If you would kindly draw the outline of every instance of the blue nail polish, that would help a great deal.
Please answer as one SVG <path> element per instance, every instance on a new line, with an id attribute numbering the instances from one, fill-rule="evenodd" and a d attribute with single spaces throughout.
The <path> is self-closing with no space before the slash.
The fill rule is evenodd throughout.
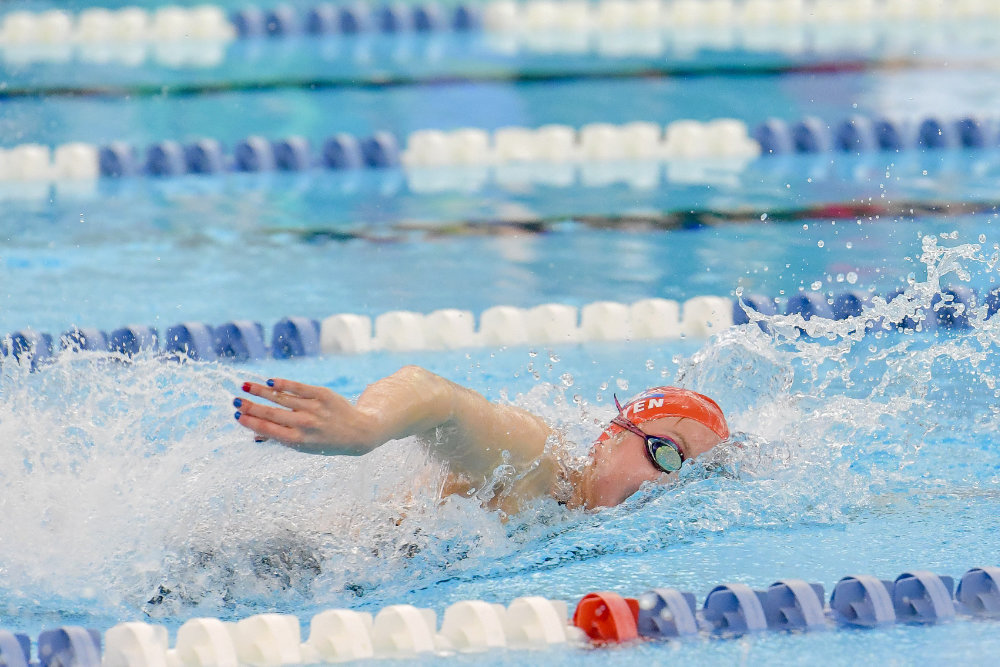
<path id="1" fill-rule="evenodd" d="M 272 379 L 268 379 L 266 382 L 267 386 L 272 387 L 274 387 L 275 381 Z"/>
<path id="2" fill-rule="evenodd" d="M 242 404 L 242 400 L 239 398 L 235 398 L 233 401 L 233 406 L 239 408 Z"/>
<path id="3" fill-rule="evenodd" d="M 234 417 L 237 421 L 241 418 L 242 414 L 240 411 L 236 411 L 238 412 L 235 412 Z"/>

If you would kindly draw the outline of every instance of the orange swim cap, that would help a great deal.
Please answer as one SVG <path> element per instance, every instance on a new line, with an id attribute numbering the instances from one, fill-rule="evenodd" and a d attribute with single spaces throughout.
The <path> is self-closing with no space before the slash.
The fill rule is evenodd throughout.
<path id="1" fill-rule="evenodd" d="M 704 395 L 690 390 L 674 387 L 661 386 L 648 389 L 624 405 L 620 415 L 637 425 L 644 422 L 665 417 L 682 417 L 691 419 L 705 426 L 725 441 L 729 436 L 729 429 L 722 411 L 716 402 Z M 602 442 L 626 429 L 612 422 L 602 433 L 597 441 Z"/>

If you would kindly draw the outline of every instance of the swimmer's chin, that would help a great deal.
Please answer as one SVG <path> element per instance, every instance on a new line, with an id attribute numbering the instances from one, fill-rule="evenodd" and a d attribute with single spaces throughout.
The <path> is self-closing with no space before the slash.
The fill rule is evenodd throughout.
<path id="1" fill-rule="evenodd" d="M 573 496 L 564 504 L 569 509 L 580 509 L 592 513 L 629 503 L 638 496 L 655 496 L 678 483 L 679 472 L 662 473 L 657 479 L 643 481 L 637 484 L 615 485 L 610 488 L 606 481 L 601 480 L 599 474 L 593 465 L 589 465 L 579 472 L 575 480 Z"/>

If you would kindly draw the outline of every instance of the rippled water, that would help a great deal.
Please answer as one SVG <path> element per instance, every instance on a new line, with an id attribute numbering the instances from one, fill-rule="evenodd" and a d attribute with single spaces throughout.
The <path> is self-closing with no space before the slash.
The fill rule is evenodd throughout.
<path id="1" fill-rule="evenodd" d="M 103 355 L 66 355 L 36 373 L 6 362 L 0 382 L 0 517 L 0 625 L 32 631 L 66 620 L 100 626 L 147 617 L 174 626 L 194 615 L 238 617 L 274 608 L 307 617 L 320 608 L 336 606 L 370 609 L 401 601 L 437 608 L 470 596 L 508 603 L 515 595 L 540 594 L 572 601 L 594 588 L 636 594 L 653 585 L 681 587 L 702 596 L 714 585 L 731 579 L 763 587 L 779 577 L 803 577 L 828 586 L 847 573 L 870 572 L 888 579 L 908 568 L 925 567 L 956 576 L 975 565 L 995 564 L 995 517 L 1000 505 L 1000 449 L 996 448 L 998 319 L 985 320 L 985 305 L 973 308 L 967 330 L 896 331 L 888 322 L 931 310 L 932 295 L 945 283 L 990 282 L 998 264 L 992 248 L 925 237 L 922 244 L 927 276 L 890 304 L 876 299 L 860 318 L 839 322 L 778 316 L 725 332 L 709 342 L 602 344 L 544 350 L 519 349 L 398 356 L 388 355 L 240 367 L 140 358 L 127 364 Z M 580 456 L 611 414 L 610 393 L 625 395 L 666 379 L 716 396 L 738 432 L 732 442 L 685 469 L 675 486 L 647 486 L 620 507 L 587 514 L 541 501 L 506 523 L 468 499 L 436 499 L 441 470 L 415 441 L 394 442 L 363 458 L 308 456 L 272 444 L 254 445 L 230 418 L 230 400 L 246 376 L 264 377 L 281 372 L 355 396 L 371 378 L 414 360 L 496 398 L 534 409 L 566 432 Z M 643 647 L 615 655 L 626 660 L 648 659 L 650 651 L 676 651 L 694 661 L 752 658 L 762 650 L 820 652 L 853 641 L 862 652 L 870 641 L 773 637 L 673 649 Z M 884 634 L 906 632 L 912 651 L 939 630 L 891 629 Z M 956 632 L 979 638 L 990 624 L 958 624 Z"/>

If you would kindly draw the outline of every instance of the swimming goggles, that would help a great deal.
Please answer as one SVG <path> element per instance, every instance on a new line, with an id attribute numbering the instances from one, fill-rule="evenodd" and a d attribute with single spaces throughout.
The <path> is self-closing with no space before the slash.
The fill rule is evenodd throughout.
<path id="1" fill-rule="evenodd" d="M 670 438 L 665 436 L 655 436 L 647 434 L 631 421 L 622 415 L 624 411 L 615 395 L 615 404 L 619 413 L 611 422 L 643 438 L 647 455 L 655 467 L 664 472 L 670 473 L 680 469 L 685 459 L 678 444 Z"/>

